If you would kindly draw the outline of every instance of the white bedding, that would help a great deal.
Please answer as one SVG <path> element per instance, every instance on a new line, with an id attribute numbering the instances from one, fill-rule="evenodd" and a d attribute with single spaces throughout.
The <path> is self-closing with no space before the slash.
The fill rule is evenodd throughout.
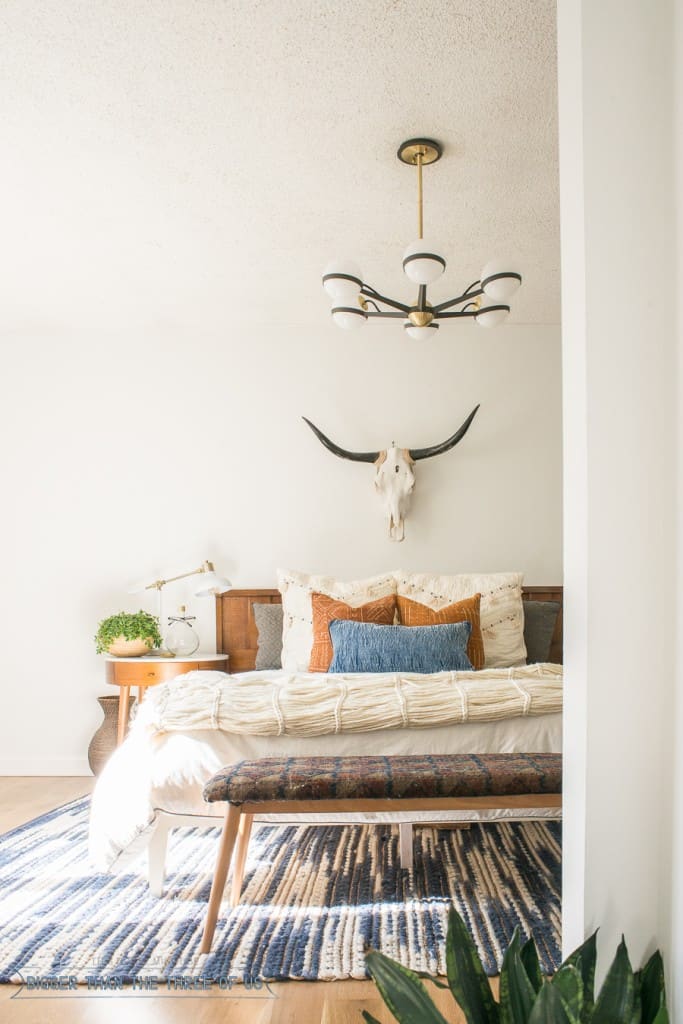
<path id="1" fill-rule="evenodd" d="M 561 752 L 561 713 L 555 712 L 528 717 L 518 716 L 489 721 L 431 726 L 427 728 L 403 728 L 314 736 L 259 736 L 216 729 L 200 729 L 156 733 L 145 727 L 134 728 L 122 746 L 111 757 L 97 783 L 93 795 L 90 828 L 90 854 L 100 869 L 120 870 L 147 845 L 154 830 L 159 810 L 182 815 L 223 815 L 222 805 L 207 805 L 202 798 L 203 785 L 219 768 L 242 759 L 279 755 L 313 756 L 317 755 L 490 753 L 501 752 Z M 483 817 L 471 812 L 433 812 L 422 815 L 413 813 L 400 816 L 408 821 Z M 363 815 L 363 820 L 382 820 L 386 815 Z M 501 817 L 503 812 L 487 812 L 486 817 Z M 557 816 L 557 812 L 541 811 L 542 816 Z M 520 817 L 520 811 L 504 815 Z M 301 820 L 317 820 L 310 816 Z"/>

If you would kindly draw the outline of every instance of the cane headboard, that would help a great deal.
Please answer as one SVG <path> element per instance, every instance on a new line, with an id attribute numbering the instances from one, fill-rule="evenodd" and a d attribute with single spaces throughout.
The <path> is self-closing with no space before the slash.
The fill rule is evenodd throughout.
<path id="1" fill-rule="evenodd" d="M 229 672 L 241 672 L 254 670 L 258 637 L 254 618 L 253 605 L 259 603 L 281 603 L 281 593 L 275 589 L 241 589 L 228 591 L 216 598 L 216 645 L 218 653 L 229 654 Z M 561 606 L 551 644 L 550 661 L 558 663 L 562 662 L 562 610 L 563 590 L 561 586 L 523 587 L 523 600 L 559 602 Z"/>

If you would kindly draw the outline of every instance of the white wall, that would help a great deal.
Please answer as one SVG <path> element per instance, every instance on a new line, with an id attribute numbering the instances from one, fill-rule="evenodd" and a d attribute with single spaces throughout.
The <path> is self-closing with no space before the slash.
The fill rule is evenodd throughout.
<path id="1" fill-rule="evenodd" d="M 230 325 L 219 333 L 123 330 L 37 331 L 4 335 L 2 424 L 4 501 L 0 504 L 0 528 L 5 541 L 1 616 L 10 639 L 3 652 L 5 674 L 0 746 L 0 773 L 86 773 L 85 750 L 101 715 L 94 698 L 107 690 L 92 640 L 99 619 L 120 609 L 155 608 L 154 598 L 127 597 L 126 589 L 133 580 L 185 571 L 208 557 L 239 586 L 273 586 L 277 564 L 336 573 L 349 578 L 397 567 L 451 571 L 523 569 L 530 584 L 561 583 L 561 493 L 560 344 L 558 328 L 511 326 L 492 332 L 452 324 L 427 348 L 407 342 L 397 325 L 370 323 L 362 335 L 347 336 L 321 319 L 321 327 Z M 323 449 L 299 417 L 306 415 L 346 448 L 379 448 L 393 440 L 412 447 L 440 441 L 454 431 L 478 401 L 482 406 L 465 440 L 451 453 L 421 464 L 405 543 L 389 542 L 372 481 L 372 467 L 339 460 Z M 193 601 L 205 650 L 213 646 L 213 602 Z M 167 589 L 166 608 L 181 602 L 190 592 L 184 583 Z"/>
<path id="2" fill-rule="evenodd" d="M 679 130 L 675 135 L 675 161 L 677 196 L 676 223 L 677 232 L 676 293 L 678 300 L 678 384 L 679 406 L 678 414 L 677 519 L 678 524 L 676 633 L 677 669 L 675 692 L 675 715 L 672 719 L 673 732 L 672 811 L 673 840 L 671 854 L 671 960 L 670 973 L 673 989 L 672 994 L 679 1018 L 683 1020 L 683 872 L 680 867 L 683 862 L 683 729 L 683 619 L 681 612 L 683 600 L 683 411 L 680 406 L 683 393 L 683 135 Z M 675 55 L 674 62 L 675 84 L 674 124 L 680 126 L 683 122 L 683 11 L 679 3 L 675 10 Z"/>
<path id="3" fill-rule="evenodd" d="M 563 256 L 563 340 L 565 439 L 565 541 L 567 617 L 565 751 L 567 786 L 565 813 L 564 943 L 568 950 L 599 925 L 603 971 L 623 931 L 635 963 L 660 944 L 673 980 L 671 917 L 671 827 L 675 746 L 683 737 L 675 735 L 673 713 L 676 677 L 676 549 L 680 540 L 676 520 L 677 333 L 675 279 L 675 208 L 681 197 L 674 180 L 673 53 L 673 8 L 668 2 L 564 0 L 559 3 L 560 126 Z"/>

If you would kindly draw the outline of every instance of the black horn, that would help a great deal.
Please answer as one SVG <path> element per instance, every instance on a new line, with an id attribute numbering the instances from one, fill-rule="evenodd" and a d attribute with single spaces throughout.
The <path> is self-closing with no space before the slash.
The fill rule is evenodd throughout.
<path id="1" fill-rule="evenodd" d="M 378 458 L 380 453 L 379 451 L 369 452 L 354 452 L 346 450 L 338 446 L 332 441 L 309 420 L 305 417 L 302 417 L 324 446 L 334 454 L 342 458 L 354 461 L 370 463 L 374 463 Z"/>
<path id="2" fill-rule="evenodd" d="M 458 430 L 453 435 L 443 442 L 429 447 L 417 449 L 410 449 L 410 455 L 412 459 L 416 461 L 424 459 L 444 453 L 453 448 L 466 434 L 479 408 L 479 403 L 473 410 Z"/>

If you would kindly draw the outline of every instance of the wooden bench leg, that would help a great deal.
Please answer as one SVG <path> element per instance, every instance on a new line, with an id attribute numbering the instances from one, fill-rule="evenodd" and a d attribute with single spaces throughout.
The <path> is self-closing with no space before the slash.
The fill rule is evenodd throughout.
<path id="1" fill-rule="evenodd" d="M 221 837 L 210 895 L 207 916 L 200 950 L 201 954 L 210 952 L 224 888 L 240 821 L 240 807 L 235 805 L 228 805 Z"/>
<path id="2" fill-rule="evenodd" d="M 399 850 L 401 867 L 412 872 L 413 866 L 413 827 L 411 822 L 399 822 Z"/>
<path id="3" fill-rule="evenodd" d="M 247 855 L 253 819 L 253 814 L 242 814 L 240 818 L 238 839 L 234 865 L 232 886 L 230 904 L 234 906 L 239 903 L 242 886 Z"/>

